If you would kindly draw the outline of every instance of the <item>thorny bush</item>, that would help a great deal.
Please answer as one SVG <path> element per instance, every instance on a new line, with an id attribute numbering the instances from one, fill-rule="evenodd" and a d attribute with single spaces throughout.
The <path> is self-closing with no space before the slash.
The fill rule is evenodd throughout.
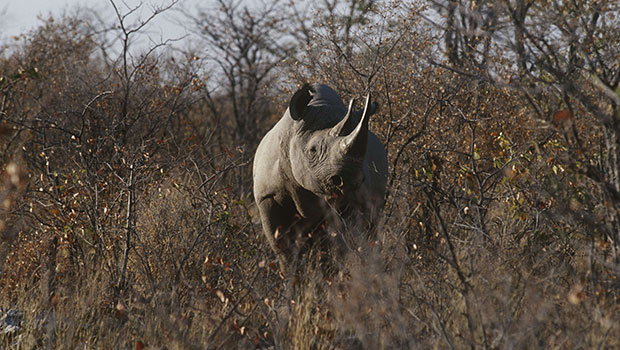
<path id="1" fill-rule="evenodd" d="M 617 63 L 617 6 L 612 2 L 583 1 L 580 9 L 561 2 L 383 1 L 344 0 L 324 3 L 313 10 L 291 1 L 290 24 L 256 20 L 255 13 L 274 13 L 272 8 L 239 11 L 231 2 L 218 1 L 222 17 L 253 28 L 237 27 L 233 39 L 253 40 L 252 33 L 292 27 L 279 43 L 285 51 L 263 53 L 269 64 L 257 86 L 255 75 L 239 74 L 232 68 L 225 80 L 201 74 L 226 57 L 202 60 L 200 52 L 173 56 L 159 49 L 113 61 L 100 53 L 99 31 L 77 19 L 48 20 L 26 35 L 0 59 L 0 224 L 1 252 L 0 307 L 19 309 L 24 315 L 20 332 L 0 337 L 1 345 L 19 348 L 277 348 L 281 349 L 508 348 L 619 348 L 620 308 L 617 165 L 620 68 Z M 345 99 L 361 97 L 370 90 L 381 109 L 370 125 L 388 148 L 390 166 L 389 193 L 377 241 L 361 242 L 327 272 L 317 251 L 307 255 L 296 279 L 283 277 L 261 233 L 249 195 L 251 155 L 258 135 L 240 138 L 247 130 L 231 130 L 237 124 L 224 119 L 244 97 L 236 95 L 246 87 L 252 91 L 249 115 L 253 130 L 266 131 L 284 111 L 286 93 L 305 81 L 330 83 Z M 273 48 L 257 45 L 247 43 L 256 55 Z M 120 38 L 134 34 L 126 22 Z M 225 37 L 216 36 L 221 48 L 227 48 Z"/>

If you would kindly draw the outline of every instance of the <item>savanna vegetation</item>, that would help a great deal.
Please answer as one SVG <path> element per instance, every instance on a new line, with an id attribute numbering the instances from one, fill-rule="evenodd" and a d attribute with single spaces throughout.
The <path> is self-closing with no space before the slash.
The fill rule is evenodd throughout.
<path id="1" fill-rule="evenodd" d="M 110 0 L 106 19 L 83 11 L 75 15 L 42 20 L 39 27 L 4 43 L 0 52 L 0 308 L 18 310 L 22 315 L 20 330 L 0 334 L 0 348 L 19 349 L 620 349 L 620 3 L 609 0 L 499 0 L 375 1 L 371 0 L 267 1 L 250 6 L 233 0 L 212 0 L 197 9 L 173 2 L 137 18 L 135 9 Z M 306 81 L 327 83 L 346 100 L 371 93 L 380 106 L 370 125 L 388 149 L 390 169 L 386 208 L 375 240 L 359 242 L 326 273 L 315 253 L 307 254 L 297 277 L 283 276 L 261 232 L 251 194 L 251 158 L 260 138 L 282 116 L 292 92 Z M 148 38 L 151 19 L 171 12 L 192 30 L 186 46 Z"/>

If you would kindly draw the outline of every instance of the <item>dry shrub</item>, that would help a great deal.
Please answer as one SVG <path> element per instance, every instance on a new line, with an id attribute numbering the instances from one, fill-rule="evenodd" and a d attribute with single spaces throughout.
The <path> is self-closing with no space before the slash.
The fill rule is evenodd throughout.
<path id="1" fill-rule="evenodd" d="M 400 287 L 402 270 L 393 264 L 386 270 L 383 257 L 378 248 L 373 249 L 366 249 L 362 252 L 350 253 L 346 265 L 347 269 L 342 272 L 337 280 L 333 282 L 328 294 L 328 302 L 337 334 L 335 338 L 335 344 L 339 344 L 343 348 L 355 347 L 365 349 L 413 348 L 416 342 L 413 336 L 416 327 L 409 323 L 409 317 L 400 300 Z"/>
<path id="2" fill-rule="evenodd" d="M 25 36 L 13 53 L 0 59 L 1 124 L 0 234 L 12 236 L 10 227 L 21 227 L 5 260 L 0 287 L 0 307 L 19 309 L 23 314 L 22 331 L 0 338 L 0 345 L 15 348 L 167 348 L 257 349 L 574 348 L 620 348 L 619 267 L 616 230 L 619 202 L 614 191 L 614 132 L 594 112 L 598 105 L 605 116 L 618 111 L 595 83 L 554 82 L 555 70 L 532 76 L 549 66 L 513 75 L 501 47 L 491 46 L 482 58 L 484 38 L 466 37 L 478 31 L 442 32 L 422 19 L 429 9 L 420 3 L 348 1 L 353 18 L 335 8 L 321 12 L 306 39 L 308 45 L 291 61 L 285 60 L 264 83 L 289 77 L 282 91 L 306 80 L 330 83 L 346 99 L 371 91 L 381 107 L 370 128 L 385 142 L 390 158 L 389 195 L 377 241 L 370 243 L 350 232 L 350 252 L 327 259 L 316 249 L 302 258 L 298 276 L 282 276 L 257 224 L 251 222 L 250 177 L 251 151 L 238 141 L 245 132 L 268 129 L 285 107 L 268 106 L 265 100 L 284 100 L 272 88 L 266 89 L 255 112 L 236 116 L 253 119 L 249 130 L 228 130 L 226 95 L 198 77 L 197 59 L 134 56 L 140 64 L 125 67 L 94 54 L 99 44 L 79 20 L 47 21 L 39 30 Z M 11 160 L 26 174 L 18 187 L 6 178 Z M 437 42 L 449 38 L 453 49 L 468 52 L 445 52 Z M 493 75 L 479 64 L 481 58 L 492 61 Z M 460 39 L 479 46 L 456 46 Z M 261 135 L 250 135 L 249 146 Z"/>
<path id="3" fill-rule="evenodd" d="M 329 309 L 326 304 L 326 292 L 327 284 L 319 266 L 310 262 L 303 268 L 301 276 L 298 281 L 298 285 L 291 301 L 285 299 L 280 307 L 280 312 L 282 332 L 282 348 L 308 349 L 333 349 L 336 328 L 333 323 Z"/>

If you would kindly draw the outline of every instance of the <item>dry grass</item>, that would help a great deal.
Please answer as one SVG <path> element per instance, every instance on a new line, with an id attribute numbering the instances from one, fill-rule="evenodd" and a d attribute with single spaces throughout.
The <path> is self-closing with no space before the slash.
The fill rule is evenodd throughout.
<path id="1" fill-rule="evenodd" d="M 537 251 L 522 242 L 505 241 L 504 245 L 491 251 L 471 237 L 452 237 L 460 268 L 467 277 L 466 289 L 452 263 L 446 260 L 445 242 L 432 249 L 419 244 L 414 250 L 406 240 L 394 240 L 400 232 L 384 231 L 382 244 L 352 252 L 338 262 L 339 273 L 328 278 L 310 256 L 294 285 L 287 285 L 269 265 L 275 262 L 266 251 L 253 257 L 243 252 L 247 249 L 232 244 L 240 233 L 231 230 L 217 235 L 212 230 L 188 257 L 180 277 L 176 277 L 174 249 L 182 251 L 206 223 L 196 219 L 197 211 L 183 194 L 171 188 L 168 194 L 152 200 L 145 208 L 138 228 L 143 244 L 150 246 L 148 252 L 137 247 L 129 266 L 130 286 L 119 299 L 109 288 L 114 283 L 106 271 L 96 266 L 83 266 L 74 279 L 55 281 L 55 291 L 50 303 L 44 287 L 45 279 L 33 280 L 22 287 L 19 297 L 5 300 L 0 306 L 20 309 L 23 314 L 22 330 L 16 335 L 2 338 L 3 345 L 16 349 L 50 348 L 59 349 L 134 348 L 139 341 L 154 349 L 254 348 L 313 349 L 524 348 L 591 348 L 612 349 L 620 346 L 617 295 L 614 291 L 605 292 L 591 285 L 588 275 L 590 247 L 577 241 L 568 246 L 552 244 Z M 294 289 L 292 302 L 284 297 L 286 288 Z M 148 260 L 151 270 L 146 274 L 140 260 Z"/>
<path id="2" fill-rule="evenodd" d="M 353 54 L 346 63 L 338 52 L 328 20 L 299 61 L 278 71 L 301 77 L 329 78 L 348 98 L 368 88 L 364 74 L 374 74 L 373 94 L 383 108 L 373 120 L 372 129 L 387 143 L 390 159 L 390 188 L 382 224 L 373 243 L 350 234 L 347 253 L 326 259 L 316 250 L 303 255 L 297 276 L 283 276 L 257 222 L 251 218 L 251 140 L 246 142 L 230 128 L 227 95 L 204 95 L 215 82 L 197 77 L 194 56 L 162 64 L 151 57 L 129 68 L 97 56 L 96 36 L 78 20 L 48 22 L 21 42 L 20 49 L 0 59 L 0 63 L 0 192 L 0 309 L 18 309 L 24 317 L 19 332 L 0 335 L 0 349 L 524 349 L 620 349 L 620 258 L 616 231 L 619 203 L 603 178 L 588 173 L 611 163 L 601 158 L 618 147 L 601 150 L 605 125 L 588 128 L 597 117 L 572 97 L 555 98 L 547 85 L 538 88 L 537 107 L 554 108 L 570 100 L 574 105 L 574 128 L 556 128 L 533 117 L 532 105 L 519 92 L 471 78 L 421 61 L 439 49 L 431 31 L 423 30 L 418 10 L 399 8 L 396 1 L 390 13 L 401 19 L 377 41 L 388 46 L 376 48 L 350 46 Z M 260 112 L 247 114 L 256 129 L 264 130 L 283 109 L 264 102 L 281 98 L 275 88 L 265 87 Z M 16 165 L 21 178 L 12 183 L 10 163 Z M 370 39 L 379 25 L 359 29 Z M 132 78 L 116 74 L 125 68 L 135 69 Z M 575 134 L 588 141 L 576 147 Z M 369 73 L 351 67 L 372 67 Z"/>

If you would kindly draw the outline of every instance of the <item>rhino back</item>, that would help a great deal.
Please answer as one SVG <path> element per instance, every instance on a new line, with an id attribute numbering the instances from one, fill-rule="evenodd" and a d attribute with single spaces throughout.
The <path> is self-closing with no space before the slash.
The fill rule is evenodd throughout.
<path id="1" fill-rule="evenodd" d="M 368 188 L 371 196 L 382 200 L 385 196 L 387 184 L 388 165 L 387 160 L 387 154 L 383 145 L 376 135 L 369 131 L 365 160 L 365 165 L 364 169 Z"/>

